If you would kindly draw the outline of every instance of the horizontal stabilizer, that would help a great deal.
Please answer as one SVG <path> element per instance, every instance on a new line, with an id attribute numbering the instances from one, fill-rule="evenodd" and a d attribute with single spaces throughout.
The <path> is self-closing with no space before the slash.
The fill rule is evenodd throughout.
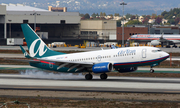
<path id="1" fill-rule="evenodd" d="M 26 58 L 33 58 L 31 57 L 30 56 L 22 46 L 20 44 L 20 47 L 23 53 Z"/>

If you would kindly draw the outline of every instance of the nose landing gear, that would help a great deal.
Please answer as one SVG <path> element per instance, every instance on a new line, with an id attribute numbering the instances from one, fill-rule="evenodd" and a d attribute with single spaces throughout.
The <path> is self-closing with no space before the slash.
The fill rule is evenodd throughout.
<path id="1" fill-rule="evenodd" d="M 154 73 L 153 65 L 152 67 L 151 65 L 150 73 Z"/>
<path id="2" fill-rule="evenodd" d="M 150 73 L 154 73 L 154 69 L 151 68 L 150 71 Z"/>

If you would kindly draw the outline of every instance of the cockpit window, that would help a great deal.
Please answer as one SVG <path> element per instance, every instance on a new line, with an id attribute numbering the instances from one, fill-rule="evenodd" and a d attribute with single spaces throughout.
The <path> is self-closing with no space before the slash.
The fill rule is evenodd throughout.
<path id="1" fill-rule="evenodd" d="M 163 50 L 152 50 L 152 52 L 161 52 Z"/>

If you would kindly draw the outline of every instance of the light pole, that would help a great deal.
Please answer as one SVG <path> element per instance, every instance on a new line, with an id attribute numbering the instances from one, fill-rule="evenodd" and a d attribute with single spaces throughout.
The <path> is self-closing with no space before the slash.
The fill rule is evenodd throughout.
<path id="1" fill-rule="evenodd" d="M 9 38 L 11 38 L 11 21 L 13 20 L 8 20 L 9 22 Z"/>
<path id="2" fill-rule="evenodd" d="M 34 32 L 36 29 L 36 13 L 37 15 L 36 11 L 34 14 L 33 12 L 34 18 Z"/>
<path id="3" fill-rule="evenodd" d="M 105 33 L 104 31 L 105 37 L 104 37 L 106 41 L 107 37 L 107 33 L 106 26 L 107 22 L 104 22 L 105 28 Z"/>
<path id="4" fill-rule="evenodd" d="M 120 2 L 120 5 L 123 5 L 123 18 L 122 31 L 122 47 L 124 47 L 124 5 L 127 5 L 127 3 L 124 3 L 124 0 L 121 4 Z"/>

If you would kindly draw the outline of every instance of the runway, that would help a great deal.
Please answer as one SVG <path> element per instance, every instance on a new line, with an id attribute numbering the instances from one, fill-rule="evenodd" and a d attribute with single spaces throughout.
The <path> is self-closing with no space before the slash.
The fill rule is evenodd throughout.
<path id="1" fill-rule="evenodd" d="M 28 70 L 26 69 L 30 70 L 34 69 L 35 70 L 43 70 L 35 67 L 33 67 L 29 65 L 0 65 L 0 70 Z M 180 73 L 180 68 L 154 68 L 156 74 L 157 73 Z M 150 68 L 146 67 L 148 68 L 142 67 L 138 67 L 138 70 L 134 71 L 136 72 L 145 73 L 149 73 L 150 72 Z M 115 70 L 114 72 L 116 72 Z"/>
<path id="2" fill-rule="evenodd" d="M 136 93 L 169 93 L 180 94 L 180 79 L 178 78 L 158 78 L 138 77 L 110 77 L 109 76 L 107 80 L 101 80 L 100 81 L 99 76 L 94 76 L 93 80 L 88 81 L 84 79 L 84 75 L 72 75 L 72 74 L 64 76 L 58 75 L 53 75 L 55 76 L 50 75 L 45 77 L 38 75 L 15 75 L 11 74 L 11 75 L 4 74 L 0 74 L 0 89 L 4 89 L 25 90 L 40 90 L 61 91 L 84 91 L 89 92 L 87 91 L 94 92 L 115 92 Z"/>

